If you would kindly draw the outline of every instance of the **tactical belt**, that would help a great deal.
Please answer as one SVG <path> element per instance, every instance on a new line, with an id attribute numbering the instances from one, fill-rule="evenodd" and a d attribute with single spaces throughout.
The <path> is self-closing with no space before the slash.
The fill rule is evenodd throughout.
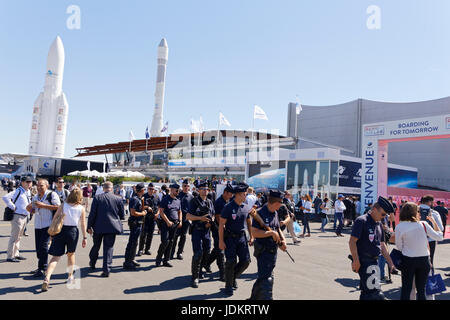
<path id="1" fill-rule="evenodd" d="M 245 235 L 245 231 L 242 231 L 238 233 L 233 233 L 227 230 L 225 230 L 225 236 L 227 237 L 236 238 L 240 238 Z"/>

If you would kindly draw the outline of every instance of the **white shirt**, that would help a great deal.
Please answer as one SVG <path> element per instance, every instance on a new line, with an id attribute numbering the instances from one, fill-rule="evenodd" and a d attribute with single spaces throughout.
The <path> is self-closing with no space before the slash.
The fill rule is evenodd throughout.
<path id="1" fill-rule="evenodd" d="M 79 205 L 71 206 L 70 204 L 64 203 L 63 212 L 65 214 L 64 221 L 64 226 L 78 226 L 78 225 L 81 215 L 83 208 L 83 206 Z"/>
<path id="2" fill-rule="evenodd" d="M 38 208 L 33 206 L 35 209 L 35 229 L 41 229 L 46 228 L 50 226 L 53 218 L 53 214 L 51 210 L 42 208 Z M 41 199 L 38 194 L 33 197 L 33 201 L 38 201 L 48 205 L 60 205 L 60 199 L 58 195 L 54 192 L 47 190 Z M 52 192 L 51 199 L 52 204 L 47 201 L 47 197 L 50 192 Z"/>
<path id="3" fill-rule="evenodd" d="M 103 191 L 103 190 L 102 186 L 98 186 L 97 190 L 96 191 L 95 196 L 98 195 L 105 193 Z"/>
<path id="4" fill-rule="evenodd" d="M 246 202 L 250 208 L 253 207 L 258 199 L 255 195 L 251 194 L 248 194 L 246 198 Z"/>
<path id="5" fill-rule="evenodd" d="M 29 212 L 25 209 L 31 202 L 31 192 L 30 190 L 26 191 L 22 186 L 17 189 L 16 190 L 9 193 L 2 198 L 6 205 L 12 210 L 16 213 L 24 216 L 28 216 Z M 15 205 L 13 201 L 17 198 L 19 191 L 20 195 L 15 203 Z"/>
<path id="6" fill-rule="evenodd" d="M 120 189 L 119 193 L 122 198 L 122 200 L 125 200 L 126 198 L 126 192 L 125 188 L 121 188 L 123 189 Z"/>
<path id="7" fill-rule="evenodd" d="M 346 211 L 346 207 L 344 203 L 340 200 L 336 200 L 335 203 L 335 212 L 338 213 L 342 213 L 345 209 Z"/>
<path id="8" fill-rule="evenodd" d="M 395 241 L 397 249 L 401 251 L 405 256 L 412 257 L 420 257 L 429 256 L 430 252 L 429 253 L 428 246 L 427 235 L 433 239 L 437 241 L 443 240 L 443 235 L 441 231 L 436 232 L 427 222 L 408 222 L 402 221 L 396 226 L 395 233 Z M 426 234 L 425 232 L 424 225 L 426 229 Z"/>
<path id="9" fill-rule="evenodd" d="M 420 207 L 427 209 L 431 209 L 431 214 L 434 219 L 435 220 L 437 225 L 439 229 L 439 230 L 444 231 L 444 226 L 443 228 L 442 220 L 439 213 L 436 211 L 432 209 L 427 205 L 421 204 Z M 428 240 L 429 242 L 436 241 L 429 237 L 428 236 Z"/>
<path id="10" fill-rule="evenodd" d="M 312 204 L 310 201 L 304 201 L 303 206 L 305 208 L 304 212 L 305 210 L 308 214 L 309 213 L 311 212 Z"/>

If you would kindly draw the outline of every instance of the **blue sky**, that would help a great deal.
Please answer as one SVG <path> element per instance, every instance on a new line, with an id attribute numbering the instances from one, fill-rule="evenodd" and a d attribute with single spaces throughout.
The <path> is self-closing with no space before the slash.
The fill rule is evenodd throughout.
<path id="1" fill-rule="evenodd" d="M 65 156 L 74 156 L 75 148 L 128 140 L 130 128 L 137 138 L 144 138 L 146 125 L 150 126 L 153 113 L 157 47 L 162 37 L 166 38 L 169 46 L 164 117 L 170 124 L 169 131 L 189 127 L 189 119 L 203 117 L 206 128 L 217 128 L 218 114 L 221 110 L 235 129 L 249 129 L 252 124 L 253 105 L 257 104 L 265 110 L 270 121 L 255 120 L 255 127 L 261 129 L 279 129 L 281 134 L 286 134 L 287 106 L 298 94 L 302 103 L 308 105 L 336 104 L 359 98 L 401 102 L 433 99 L 450 96 L 450 0 L 419 1 L 393 0 L 289 1 L 242 0 L 218 1 L 126 1 L 42 0 L 24 1 L 0 0 L 0 107 L 2 111 L 0 152 L 27 153 L 30 131 L 32 106 L 43 86 L 48 49 L 57 34 L 64 42 L 66 58 L 63 88 L 70 105 Z M 73 4 L 81 8 L 81 30 L 70 30 L 66 28 L 67 7 Z M 369 16 L 365 11 L 372 4 L 381 8 L 381 30 L 370 30 L 365 26 Z"/>

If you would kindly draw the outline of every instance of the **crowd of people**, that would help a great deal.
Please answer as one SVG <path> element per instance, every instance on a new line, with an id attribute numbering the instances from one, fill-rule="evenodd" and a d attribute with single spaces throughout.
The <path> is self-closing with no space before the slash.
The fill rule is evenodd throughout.
<path id="1" fill-rule="evenodd" d="M 108 181 L 99 186 L 89 183 L 82 185 L 76 181 L 69 184 L 59 177 L 50 188 L 48 180 L 22 177 L 16 190 L 10 190 L 3 200 L 14 213 L 6 261 L 16 263 L 26 259 L 20 253 L 20 241 L 29 220 L 34 216 L 35 242 L 38 264 L 33 276 L 43 278 L 42 291 L 49 290 L 51 276 L 59 260 L 66 253 L 68 257 L 68 283 L 72 283 L 76 249 L 81 232 L 83 249 L 87 243 L 87 233 L 93 237 L 93 245 L 89 253 L 89 267 L 95 270 L 100 248 L 103 244 L 102 278 L 110 275 L 116 236 L 123 233 L 122 222 L 128 217 L 129 234 L 123 265 L 123 270 L 136 270 L 141 265 L 135 260 L 135 256 L 150 255 L 154 234 L 158 233 L 160 237 L 155 263 L 157 267 L 173 267 L 174 260 L 183 260 L 185 244 L 189 234 L 192 242 L 191 287 L 198 288 L 205 274 L 212 273 L 211 267 L 215 261 L 219 271 L 217 280 L 225 282 L 224 293 L 230 297 L 238 286 L 237 280 L 248 267 L 251 261 L 249 247 L 253 245 L 258 269 L 258 276 L 251 293 L 250 299 L 272 299 L 273 277 L 278 248 L 286 250 L 285 230 L 289 233 L 294 245 L 299 245 L 303 239 L 311 236 L 310 221 L 314 214 L 321 222 L 319 231 L 324 233 L 331 217 L 335 221 L 332 230 L 339 237 L 344 237 L 343 229 L 352 228 L 349 241 L 353 271 L 360 275 L 361 299 L 380 299 L 384 297 L 379 286 L 380 281 L 389 282 L 391 274 L 397 272 L 387 246 L 393 243 L 402 254 L 402 299 L 414 298 L 413 291 L 417 291 L 417 299 L 426 298 L 424 290 L 427 277 L 433 270 L 433 261 L 437 242 L 442 240 L 448 213 L 443 203 L 438 202 L 435 208 L 433 196 L 423 196 L 420 206 L 403 200 L 399 207 L 391 199 L 381 197 L 362 214 L 361 204 L 358 198 L 339 194 L 334 202 L 326 195 L 317 194 L 312 200 L 309 194 L 302 195 L 296 204 L 290 191 L 257 192 L 244 183 L 229 180 L 221 193 L 217 195 L 217 186 L 222 180 L 181 180 L 158 188 L 152 183 L 139 183 L 128 189 L 123 185 L 114 186 Z M 50 237 L 49 230 L 58 219 L 62 221 L 60 231 Z M 372 267 L 378 280 L 375 286 L 368 286 L 368 279 L 372 274 Z M 400 216 L 400 224 L 395 225 L 397 210 Z M 389 277 L 384 277 L 387 263 Z M 297 232 L 301 223 L 303 232 Z"/>

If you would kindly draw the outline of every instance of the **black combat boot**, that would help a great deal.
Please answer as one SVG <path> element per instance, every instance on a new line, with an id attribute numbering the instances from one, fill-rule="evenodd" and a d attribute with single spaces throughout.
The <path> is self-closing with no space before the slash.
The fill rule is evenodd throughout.
<path id="1" fill-rule="evenodd" d="M 235 270 L 236 262 L 234 261 L 227 261 L 225 264 L 225 294 L 230 296 L 233 295 L 233 287 Z"/>
<path id="2" fill-rule="evenodd" d="M 192 276 L 192 280 L 191 284 L 193 288 L 198 288 L 199 280 L 200 269 L 202 257 L 201 255 L 194 255 L 192 259 L 191 268 Z"/>

